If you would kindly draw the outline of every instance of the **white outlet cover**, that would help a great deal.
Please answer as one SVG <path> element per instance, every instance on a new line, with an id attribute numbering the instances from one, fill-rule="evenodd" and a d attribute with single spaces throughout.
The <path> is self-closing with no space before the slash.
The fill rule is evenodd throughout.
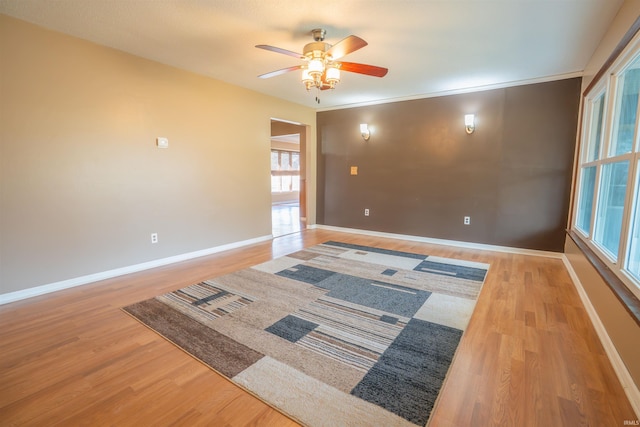
<path id="1" fill-rule="evenodd" d="M 158 148 L 167 148 L 169 147 L 169 143 L 168 138 L 161 137 L 157 137 L 156 140 L 156 144 Z"/>

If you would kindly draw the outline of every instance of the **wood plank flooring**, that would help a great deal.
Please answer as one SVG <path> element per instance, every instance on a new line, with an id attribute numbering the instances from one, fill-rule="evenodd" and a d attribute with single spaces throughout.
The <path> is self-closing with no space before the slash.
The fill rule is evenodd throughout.
<path id="1" fill-rule="evenodd" d="M 465 249 L 319 230 L 307 230 L 267 242 L 0 306 L 0 425 L 118 425 L 293 426 L 297 424 L 201 364 L 121 311 L 123 306 L 329 240 L 334 240 L 488 263 L 492 264 L 472 318 L 464 335 L 430 421 L 430 426 L 622 426 L 625 420 L 637 420 L 561 261 L 556 259 Z"/>

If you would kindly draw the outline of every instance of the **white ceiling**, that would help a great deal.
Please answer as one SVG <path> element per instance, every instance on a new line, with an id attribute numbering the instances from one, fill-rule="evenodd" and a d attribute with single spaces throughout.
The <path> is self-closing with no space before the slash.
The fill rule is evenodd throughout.
<path id="1" fill-rule="evenodd" d="M 153 60 L 318 109 L 452 93 L 481 88 L 487 88 L 580 75 L 606 30 L 624 0 L 234 0 L 0 0 L 0 12 L 14 17 Z M 383 79 L 346 72 L 336 89 L 321 92 L 319 106 L 315 101 L 316 91 L 307 92 L 299 79 L 299 71 L 267 79 L 257 79 L 259 74 L 299 64 L 296 58 L 254 48 L 258 44 L 268 44 L 301 53 L 303 45 L 312 41 L 310 30 L 321 27 L 327 30 L 326 42 L 333 44 L 352 33 L 364 39 L 370 44 L 342 60 L 388 67 L 390 72 Z"/>

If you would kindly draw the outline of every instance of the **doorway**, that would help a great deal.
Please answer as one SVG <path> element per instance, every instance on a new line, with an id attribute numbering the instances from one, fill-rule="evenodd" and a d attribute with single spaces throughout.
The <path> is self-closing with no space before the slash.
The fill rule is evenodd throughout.
<path id="1" fill-rule="evenodd" d="M 276 237 L 301 231 L 306 228 L 305 207 L 305 193 L 306 181 L 305 176 L 306 130 L 305 126 L 277 120 L 271 120 L 271 185 L 272 207 L 272 235 Z"/>

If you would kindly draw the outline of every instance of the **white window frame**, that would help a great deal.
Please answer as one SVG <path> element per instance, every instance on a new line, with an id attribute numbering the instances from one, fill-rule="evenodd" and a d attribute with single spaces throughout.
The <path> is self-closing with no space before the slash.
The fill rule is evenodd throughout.
<path id="1" fill-rule="evenodd" d="M 572 223 L 572 228 L 585 238 L 591 239 L 594 234 L 594 218 L 597 214 L 598 192 L 602 167 L 598 165 L 604 151 L 607 129 L 606 111 L 608 110 L 609 79 L 605 79 L 605 81 L 601 82 L 592 89 L 589 96 L 585 97 L 583 103 L 583 117 L 588 118 L 581 123 L 583 124 L 578 168 L 577 183 L 577 198 L 576 203 L 579 208 L 579 200 L 583 193 L 583 188 L 582 175 L 583 170 L 589 167 L 596 167 L 591 213 L 588 234 L 585 234 L 580 228 L 576 226 L 578 218 L 578 208 L 575 209 L 574 215 Z M 595 160 L 588 161 L 589 151 L 592 137 L 591 132 L 592 128 L 591 123 L 591 119 L 593 116 L 594 101 L 600 98 L 600 96 L 604 96 L 602 123 L 601 134 L 601 140 Z"/>
<path id="2" fill-rule="evenodd" d="M 283 190 L 281 185 L 280 191 L 271 191 L 272 194 L 292 193 L 299 192 L 299 190 L 293 190 L 293 180 L 295 176 L 299 181 L 300 177 L 300 166 L 298 166 L 298 169 L 282 169 L 282 153 L 289 153 L 289 166 L 292 167 L 293 165 L 293 154 L 297 154 L 300 162 L 300 158 L 301 154 L 300 151 L 278 148 L 271 148 L 271 153 L 278 152 L 278 161 L 279 169 L 274 170 L 273 168 L 271 171 L 271 176 L 279 176 L 281 177 L 286 176 L 290 176 L 292 179 L 292 184 L 288 190 Z"/>
<path id="3" fill-rule="evenodd" d="M 610 268 L 635 295 L 640 298 L 640 281 L 630 273 L 626 271 L 628 254 L 630 248 L 633 214 L 633 209 L 639 190 L 635 187 L 640 159 L 640 95 L 638 99 L 638 107 L 631 153 L 610 156 L 614 127 L 614 117 L 618 91 L 618 76 L 626 71 L 633 61 L 640 59 L 640 33 L 638 33 L 589 92 L 584 95 L 582 113 L 582 125 L 576 177 L 576 189 L 571 227 L 594 252 L 606 266 Z M 598 209 L 603 166 L 607 164 L 628 161 L 629 165 L 618 253 L 612 257 L 610 252 L 594 240 L 596 222 L 599 215 Z M 588 235 L 577 226 L 578 213 L 583 192 L 582 186 L 583 170 L 593 165 L 596 169 L 591 214 Z M 604 92 L 605 98 L 599 152 L 595 160 L 587 161 L 591 142 L 592 119 L 594 103 Z"/>

